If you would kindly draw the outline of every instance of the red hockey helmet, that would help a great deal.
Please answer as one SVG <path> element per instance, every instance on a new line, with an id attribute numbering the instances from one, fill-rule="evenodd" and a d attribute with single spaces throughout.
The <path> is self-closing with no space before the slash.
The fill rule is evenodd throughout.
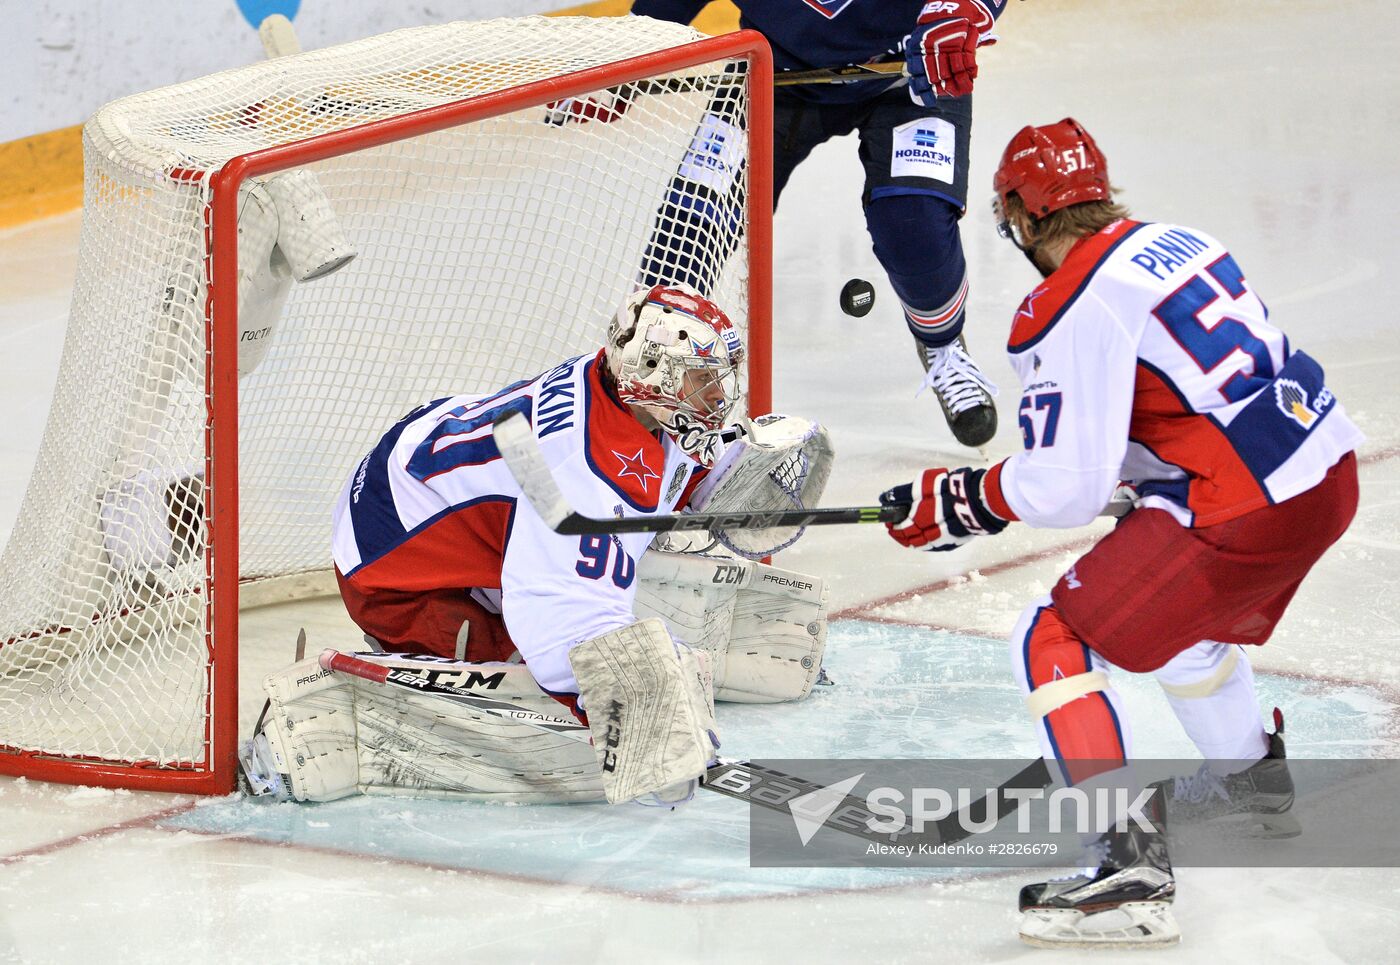
<path id="1" fill-rule="evenodd" d="M 994 189 L 1003 211 L 1009 194 L 1017 193 L 1031 216 L 1039 218 L 1073 204 L 1111 199 L 1106 158 L 1094 140 L 1080 124 L 1070 117 L 1053 124 L 1023 127 L 1009 142 L 994 177 Z"/>

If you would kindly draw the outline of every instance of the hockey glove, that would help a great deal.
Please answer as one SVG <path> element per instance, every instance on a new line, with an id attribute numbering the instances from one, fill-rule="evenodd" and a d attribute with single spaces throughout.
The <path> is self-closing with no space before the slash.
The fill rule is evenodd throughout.
<path id="1" fill-rule="evenodd" d="M 996 20 L 982 0 L 934 0 L 924 4 L 914 29 L 901 42 L 909 77 L 909 94 L 914 102 L 931 108 L 939 97 L 955 97 L 971 94 L 977 73 L 976 48 L 997 42 L 991 32 Z"/>
<path id="2" fill-rule="evenodd" d="M 914 483 L 894 487 L 880 496 L 882 505 L 909 504 L 909 513 L 901 523 L 886 523 L 890 536 L 902 545 L 932 551 L 948 551 L 961 546 L 976 536 L 1000 533 L 1008 523 L 989 508 L 982 495 L 982 483 L 987 471 L 966 467 L 951 470 L 940 468 L 926 469 Z"/>
<path id="3" fill-rule="evenodd" d="M 599 92 L 598 94 L 560 100 L 547 104 L 545 108 L 545 123 L 558 126 L 568 123 L 587 123 L 591 121 L 610 123 L 623 117 L 632 104 L 629 99 L 610 92 Z"/>

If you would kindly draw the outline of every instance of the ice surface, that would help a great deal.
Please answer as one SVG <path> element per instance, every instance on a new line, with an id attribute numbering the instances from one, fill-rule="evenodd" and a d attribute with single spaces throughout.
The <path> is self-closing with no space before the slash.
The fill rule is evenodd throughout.
<path id="1" fill-rule="evenodd" d="M 748 868 L 747 811 L 740 802 L 703 791 L 695 802 L 673 813 L 635 806 L 580 805 L 543 807 L 357 797 L 314 807 L 235 800 L 175 815 L 156 826 L 246 837 L 377 857 L 387 855 L 444 867 L 596 887 L 648 897 L 724 899 L 816 893 L 966 878 L 968 873 L 948 870 L 808 869 Z M 1003 642 L 963 634 L 849 620 L 832 628 L 828 671 L 838 684 L 820 689 L 801 704 L 774 711 L 774 707 L 723 705 L 723 754 L 749 758 L 1032 758 L 1037 750 L 1023 718 L 1022 697 L 1008 676 Z M 1296 743 L 1298 755 L 1314 758 L 1386 756 L 1396 745 L 1385 736 L 1399 708 L 1392 695 L 1367 685 L 1340 686 L 1303 678 L 1261 674 L 1257 685 L 1263 705 L 1289 707 L 1290 727 L 1307 736 Z M 1165 699 L 1151 678 L 1122 674 L 1121 690 L 1132 716 L 1141 722 L 1173 720 Z M 1135 747 L 1141 757 L 1195 758 L 1191 744 L 1175 726 L 1138 728 Z"/>

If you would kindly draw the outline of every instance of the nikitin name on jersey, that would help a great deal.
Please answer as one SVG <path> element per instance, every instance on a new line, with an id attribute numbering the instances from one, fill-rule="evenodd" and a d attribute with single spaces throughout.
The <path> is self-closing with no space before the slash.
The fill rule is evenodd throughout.
<path id="1" fill-rule="evenodd" d="M 543 438 L 555 432 L 573 428 L 572 416 L 575 408 L 574 386 L 572 380 L 574 359 L 558 366 L 547 374 L 541 382 L 541 388 L 535 411 L 539 438 Z"/>

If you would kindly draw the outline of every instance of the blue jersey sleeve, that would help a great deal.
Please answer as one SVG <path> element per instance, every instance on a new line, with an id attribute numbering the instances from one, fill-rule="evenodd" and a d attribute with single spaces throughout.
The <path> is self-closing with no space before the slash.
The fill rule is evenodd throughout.
<path id="1" fill-rule="evenodd" d="M 684 24 L 689 24 L 706 4 L 709 0 L 635 0 L 631 12 L 636 15 L 647 16 L 657 19 Z"/>
<path id="2" fill-rule="evenodd" d="M 896 59 L 898 45 L 915 25 L 925 0 L 734 0 L 741 13 L 741 26 L 761 32 L 773 48 L 775 67 L 780 71 L 844 66 L 883 59 Z M 797 96 L 816 101 L 849 102 L 875 97 L 890 86 L 877 82 L 838 85 L 820 84 L 786 88 Z M 635 0 L 632 13 L 688 24 L 705 5 L 704 0 Z M 978 0 L 995 19 L 1003 12 L 1007 0 Z"/>

